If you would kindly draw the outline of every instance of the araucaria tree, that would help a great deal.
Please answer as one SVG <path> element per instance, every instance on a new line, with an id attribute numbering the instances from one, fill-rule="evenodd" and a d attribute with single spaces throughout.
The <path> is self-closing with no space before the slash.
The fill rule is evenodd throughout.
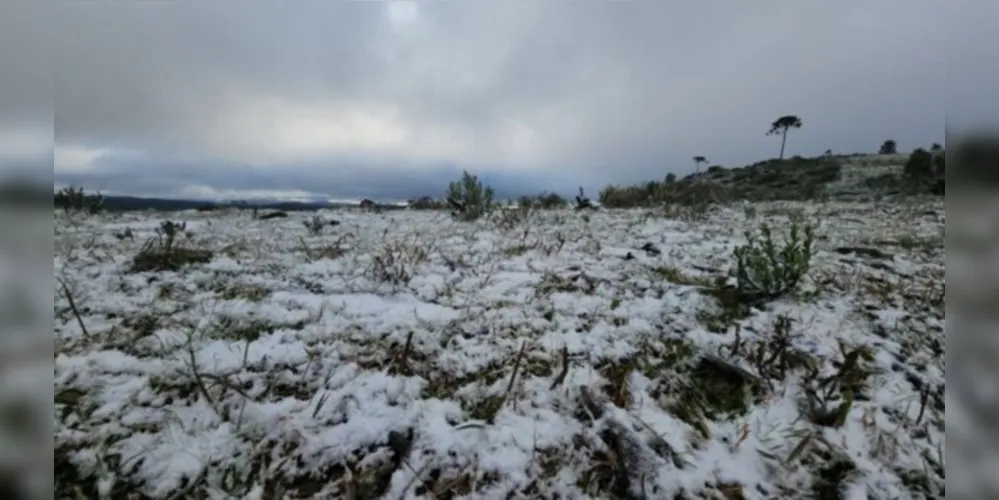
<path id="1" fill-rule="evenodd" d="M 699 172 L 700 170 L 700 165 L 703 163 L 707 163 L 708 160 L 703 156 L 694 156 L 693 159 L 695 166 L 696 171 Z"/>
<path id="2" fill-rule="evenodd" d="M 771 124 L 771 128 L 767 134 L 768 135 L 781 135 L 782 139 L 779 158 L 783 160 L 787 134 L 789 130 L 793 128 L 797 129 L 802 127 L 802 120 L 798 117 L 794 115 L 786 115 L 780 117 Z"/>

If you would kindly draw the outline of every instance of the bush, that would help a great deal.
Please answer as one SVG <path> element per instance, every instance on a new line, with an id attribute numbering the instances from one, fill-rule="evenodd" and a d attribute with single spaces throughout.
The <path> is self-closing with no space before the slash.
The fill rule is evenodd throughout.
<path id="1" fill-rule="evenodd" d="M 944 151 L 939 151 L 934 154 L 933 162 L 934 168 L 934 175 L 941 178 L 945 176 L 946 168 L 946 155 Z"/>
<path id="2" fill-rule="evenodd" d="M 99 193 L 95 196 L 90 196 L 86 195 L 82 187 L 69 186 L 58 191 L 54 196 L 54 204 L 56 208 L 62 208 L 66 213 L 75 212 L 86 212 L 92 214 L 96 214 L 100 212 L 103 207 L 104 197 Z"/>
<path id="3" fill-rule="evenodd" d="M 946 161 L 944 152 L 932 153 L 920 148 L 912 152 L 903 168 L 903 181 L 907 190 L 913 193 L 927 193 L 939 195 L 943 195 L 945 190 L 945 181 Z"/>
<path id="4" fill-rule="evenodd" d="M 932 174 L 932 154 L 925 150 L 920 148 L 913 151 L 909 157 L 903 168 L 903 173 L 906 178 L 914 180 L 929 178 Z"/>
<path id="5" fill-rule="evenodd" d="M 147 241 L 133 259 L 131 272 L 162 271 L 176 271 L 185 266 L 191 264 L 208 263 L 213 257 L 213 252 L 207 250 L 190 248 L 176 244 L 177 236 L 183 233 L 186 228 L 186 223 L 177 224 L 169 220 L 163 222 L 156 231 L 157 236 Z"/>
<path id="6" fill-rule="evenodd" d="M 329 224 L 319 215 L 314 215 L 311 220 L 307 221 L 301 221 L 311 236 L 316 236 L 321 235 L 324 227 Z"/>
<path id="7" fill-rule="evenodd" d="M 879 149 L 879 154 L 886 155 L 890 155 L 897 154 L 897 146 L 896 141 L 888 139 L 890 140 L 885 140 Z"/>
<path id="8" fill-rule="evenodd" d="M 710 205 L 719 204 L 731 201 L 731 189 L 719 182 L 707 179 L 698 179 L 691 181 L 685 181 L 671 186 L 663 193 L 663 202 L 670 204 L 687 206 Z"/>
<path id="9" fill-rule="evenodd" d="M 555 193 L 545 192 L 534 196 L 523 196 L 518 199 L 518 205 L 523 208 L 534 208 L 550 209 L 566 207 L 568 203 L 566 199 Z"/>
<path id="10" fill-rule="evenodd" d="M 802 280 L 808 273 L 813 250 L 814 232 L 812 225 L 793 220 L 782 245 L 778 246 L 774 240 L 770 226 L 765 223 L 761 224 L 758 234 L 746 231 L 747 243 L 735 249 L 733 253 L 736 261 L 736 278 L 739 291 L 747 295 L 762 295 L 773 298 L 779 297 L 796 291 Z"/>
<path id="11" fill-rule="evenodd" d="M 428 196 L 424 196 L 422 197 L 408 200 L 407 206 L 412 209 L 423 210 L 430 210 L 443 209 L 448 206 L 440 200 L 436 200 Z"/>
<path id="12" fill-rule="evenodd" d="M 475 220 L 485 214 L 492 206 L 494 190 L 479 181 L 477 177 L 463 170 L 462 176 L 459 180 L 450 183 L 448 189 L 448 200 L 456 209 L 456 215 L 465 220 Z"/>
<path id="13" fill-rule="evenodd" d="M 607 186 L 599 193 L 599 201 L 604 207 L 611 208 L 630 208 L 651 206 L 658 201 L 662 201 L 663 193 L 662 185 L 654 182 L 651 182 L 644 185 L 623 187 L 613 186 Z"/>

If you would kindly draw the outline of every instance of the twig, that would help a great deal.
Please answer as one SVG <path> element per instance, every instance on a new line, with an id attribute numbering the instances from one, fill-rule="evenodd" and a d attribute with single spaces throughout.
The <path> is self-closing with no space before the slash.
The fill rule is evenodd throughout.
<path id="1" fill-rule="evenodd" d="M 83 319 L 67 286 L 65 280 L 60 278 L 59 280 L 63 293 L 66 298 L 75 317 L 80 327 L 85 338 L 89 338 L 90 334 L 85 326 Z"/>
<path id="2" fill-rule="evenodd" d="M 490 425 L 494 423 L 496 414 L 498 414 L 499 410 L 510 398 L 520 366 L 526 350 L 527 344 L 525 340 L 522 344 L 514 363 L 513 370 L 502 401 L 496 405 L 496 410 L 490 414 L 486 421 Z"/>
<path id="3" fill-rule="evenodd" d="M 550 391 L 555 389 L 564 382 L 569 370 L 570 362 L 569 358 L 569 354 L 567 346 L 563 346 L 562 351 L 562 369 L 553 382 L 550 387 Z"/>

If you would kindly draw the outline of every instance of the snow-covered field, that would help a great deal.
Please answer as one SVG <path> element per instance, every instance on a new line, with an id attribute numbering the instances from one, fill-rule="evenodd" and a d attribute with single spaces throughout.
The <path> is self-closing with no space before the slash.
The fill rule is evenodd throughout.
<path id="1" fill-rule="evenodd" d="M 673 217 L 649 211 L 539 212 L 518 223 L 454 222 L 443 212 L 324 212 L 341 223 L 312 236 L 302 224 L 311 214 L 256 221 L 247 213 L 111 214 L 71 220 L 57 213 L 55 237 L 55 442 L 57 487 L 63 495 L 127 498 L 637 498 L 660 499 L 942 498 L 944 477 L 943 205 L 927 203 L 907 205 L 765 204 L 716 209 L 704 218 Z M 819 224 L 811 271 L 799 293 L 735 315 L 720 293 L 745 232 L 768 220 L 780 235 L 792 215 Z M 132 271 L 132 259 L 165 219 L 187 223 L 174 244 L 213 251 L 212 260 L 171 271 Z"/>

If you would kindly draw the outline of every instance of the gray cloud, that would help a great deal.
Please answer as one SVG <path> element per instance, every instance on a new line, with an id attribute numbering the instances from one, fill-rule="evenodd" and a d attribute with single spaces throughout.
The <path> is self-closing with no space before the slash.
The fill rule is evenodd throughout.
<path id="1" fill-rule="evenodd" d="M 53 139 L 51 123 L 52 117 L 52 74 L 51 61 L 54 47 L 48 37 L 45 13 L 46 8 L 42 2 L 26 2 L 16 1 L 0 4 L 0 176 L 7 178 L 12 174 L 37 178 L 51 177 Z"/>
<path id="2" fill-rule="evenodd" d="M 57 180 L 89 183 L 123 191 L 179 192 L 191 184 L 217 189 L 303 190 L 337 196 L 407 197 L 438 192 L 463 167 L 482 175 L 513 194 L 553 188 L 569 194 L 581 183 L 594 192 L 604 184 L 632 182 L 692 170 L 690 157 L 703 154 L 717 164 L 744 164 L 777 155 L 778 141 L 765 135 L 768 123 L 781 114 L 799 114 L 806 125 L 789 138 L 788 154 L 815 155 L 827 149 L 844 152 L 873 150 L 887 137 L 908 148 L 942 141 L 945 108 L 959 118 L 982 110 L 982 102 L 994 103 L 997 64 L 985 57 L 989 14 L 999 14 L 999 6 L 967 0 L 965 10 L 930 0 L 803 4 L 789 0 L 744 5 L 716 0 L 681 5 L 668 2 L 420 2 L 413 22 L 393 24 L 385 3 L 304 1 L 291 8 L 268 2 L 64 2 L 53 17 L 56 110 Z M 967 67 L 960 94 L 948 94 L 947 67 Z"/>
<path id="3" fill-rule="evenodd" d="M 372 197 L 387 201 L 408 199 L 424 195 L 443 196 L 448 183 L 458 178 L 464 168 L 453 164 L 373 166 L 364 158 L 337 164 L 272 165 L 261 167 L 219 162 L 207 162 L 201 158 L 170 157 L 164 154 L 133 154 L 103 157 L 93 169 L 61 173 L 58 177 L 59 184 L 87 186 L 94 190 L 139 196 L 210 197 L 199 193 L 232 193 L 232 198 L 239 198 L 239 192 L 274 192 L 276 197 L 280 192 L 301 192 L 302 197 L 353 199 Z M 497 197 L 514 198 L 526 192 L 555 191 L 574 187 L 565 185 L 560 175 L 547 172 L 510 173 L 486 170 L 479 177 L 495 189 Z M 379 175 L 357 175 L 377 168 Z M 592 189 L 599 189 L 600 185 L 592 183 Z"/>

